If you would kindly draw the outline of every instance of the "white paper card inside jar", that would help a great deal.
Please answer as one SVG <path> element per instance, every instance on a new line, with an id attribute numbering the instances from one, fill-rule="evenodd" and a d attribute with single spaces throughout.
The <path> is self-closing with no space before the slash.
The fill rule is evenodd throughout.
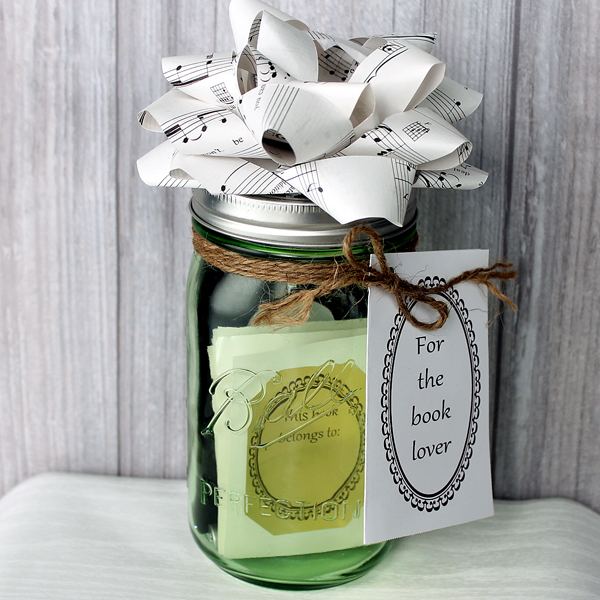
<path id="1" fill-rule="evenodd" d="M 412 326 L 399 311 L 395 297 L 377 288 L 370 288 L 367 342 L 367 389 L 364 542 L 368 544 L 458 524 L 490 516 L 493 512 L 489 449 L 489 430 L 487 296 L 485 288 L 466 281 L 439 295 L 450 308 L 450 315 L 443 327 L 430 333 Z M 386 254 L 389 266 L 402 278 L 425 287 L 437 286 L 467 270 L 488 265 L 488 250 L 460 250 L 456 251 Z M 407 298 L 411 313 L 422 321 L 435 321 L 438 313 Z"/>

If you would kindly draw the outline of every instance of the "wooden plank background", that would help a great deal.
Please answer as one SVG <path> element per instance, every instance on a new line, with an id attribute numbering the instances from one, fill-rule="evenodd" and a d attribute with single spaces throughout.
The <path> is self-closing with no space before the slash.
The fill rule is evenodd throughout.
<path id="1" fill-rule="evenodd" d="M 31 474 L 53 470 L 180 478 L 186 472 L 184 290 L 190 250 L 187 192 L 147 189 L 137 178 L 134 161 L 158 141 L 137 125 L 135 114 L 169 88 L 159 70 L 161 56 L 204 53 L 232 48 L 225 0 L 128 3 L 84 0 L 6 1 L 0 11 L 3 34 L 0 55 L 4 71 L 1 111 L 0 213 L 0 494 Z M 600 363 L 599 266 L 600 215 L 596 207 L 596 166 L 600 159 L 599 70 L 600 5 L 592 0 L 566 4 L 560 0 L 415 0 L 411 3 L 394 0 L 273 0 L 273 4 L 323 31 L 346 37 L 372 33 L 438 31 L 436 55 L 448 63 L 448 75 L 485 94 L 484 105 L 460 127 L 475 144 L 472 162 L 491 172 L 488 183 L 477 192 L 420 194 L 420 229 L 423 249 L 489 247 L 493 257 L 505 256 L 518 264 L 520 280 L 509 289 L 521 308 L 517 314 L 501 313 L 492 326 L 490 339 L 493 401 L 492 445 L 495 494 L 503 498 L 570 496 L 600 511 Z"/>

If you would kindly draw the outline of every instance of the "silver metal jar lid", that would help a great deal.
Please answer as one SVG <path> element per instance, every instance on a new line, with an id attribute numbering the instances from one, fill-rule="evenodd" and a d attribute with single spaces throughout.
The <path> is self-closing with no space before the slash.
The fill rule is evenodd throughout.
<path id="1" fill-rule="evenodd" d="M 347 233 L 356 223 L 340 224 L 320 208 L 304 197 L 272 196 L 267 198 L 263 196 L 213 195 L 203 189 L 195 189 L 190 204 L 190 208 L 193 218 L 203 227 L 217 233 L 255 243 L 300 248 L 324 248 L 339 247 Z M 398 235 L 414 226 L 417 214 L 415 198 L 410 199 L 403 226 L 399 228 L 384 219 L 377 219 L 361 221 L 374 229 L 383 239 Z"/>

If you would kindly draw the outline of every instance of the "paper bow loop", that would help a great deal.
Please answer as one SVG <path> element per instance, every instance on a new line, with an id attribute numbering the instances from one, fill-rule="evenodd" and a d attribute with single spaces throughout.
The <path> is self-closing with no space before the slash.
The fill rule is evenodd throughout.
<path id="1" fill-rule="evenodd" d="M 243 95 L 241 108 L 246 124 L 271 159 L 282 165 L 292 166 L 331 155 L 347 147 L 357 136 L 356 128 L 363 124 L 374 111 L 374 100 L 372 92 L 365 84 L 309 83 L 294 82 L 287 85 L 263 85 Z M 294 119 L 287 118 L 290 113 L 294 114 Z"/>

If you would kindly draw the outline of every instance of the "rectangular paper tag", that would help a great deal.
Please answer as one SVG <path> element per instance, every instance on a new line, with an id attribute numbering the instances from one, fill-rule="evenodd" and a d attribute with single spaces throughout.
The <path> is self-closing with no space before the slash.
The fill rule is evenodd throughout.
<path id="1" fill-rule="evenodd" d="M 394 296 L 377 288 L 370 288 L 369 295 L 367 342 L 367 395 L 366 424 L 364 542 L 369 544 L 488 517 L 493 514 L 488 425 L 489 412 L 488 379 L 487 294 L 485 288 L 465 281 L 440 296 L 450 308 L 449 318 L 441 329 L 425 332 L 412 326 L 400 313 Z M 425 287 L 436 286 L 465 271 L 488 265 L 488 250 L 461 250 L 455 251 L 386 254 L 389 266 L 402 278 Z M 438 314 L 428 307 L 409 301 L 410 312 L 422 321 L 435 321 Z"/>

